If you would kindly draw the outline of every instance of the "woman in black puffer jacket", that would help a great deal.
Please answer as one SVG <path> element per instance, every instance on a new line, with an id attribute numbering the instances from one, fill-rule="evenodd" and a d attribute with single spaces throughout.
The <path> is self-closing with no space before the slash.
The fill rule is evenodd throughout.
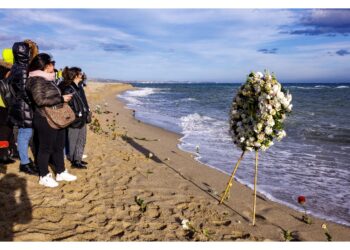
<path id="1" fill-rule="evenodd" d="M 10 164 L 16 162 L 11 158 L 10 153 L 11 149 L 14 148 L 13 136 L 12 126 L 9 126 L 8 121 L 8 109 L 5 96 L 2 96 L 0 102 L 0 168 L 2 164 Z M 12 64 L 5 62 L 0 59 L 0 80 L 4 80 L 10 71 Z M 6 84 L 0 86 L 2 94 L 5 95 L 7 92 L 7 88 L 3 87 L 8 85 Z"/>
<path id="2" fill-rule="evenodd" d="M 90 111 L 86 97 L 83 87 L 84 74 L 83 74 L 81 69 L 77 67 L 70 67 L 72 68 L 65 67 L 63 71 L 62 75 L 64 79 L 60 86 L 61 89 L 64 94 L 73 94 L 73 98 L 69 102 L 69 104 L 73 110 L 76 116 L 76 120 L 68 128 L 68 154 L 67 158 L 71 161 L 73 168 L 78 168 L 82 169 L 86 168 L 87 162 L 83 161 L 82 158 L 86 142 L 86 136 L 87 132 L 86 127 L 87 119 Z"/>
<path id="3" fill-rule="evenodd" d="M 62 95 L 61 92 L 54 82 L 55 78 L 54 67 L 55 63 L 48 54 L 40 53 L 32 61 L 29 66 L 29 78 L 26 86 L 29 93 L 34 104 L 34 117 L 33 122 L 37 144 L 37 164 L 39 168 L 40 179 L 38 184 L 50 187 L 57 187 L 58 185 L 57 181 L 72 181 L 76 180 L 76 176 L 69 174 L 64 166 L 64 157 L 63 153 L 65 142 L 65 129 L 55 129 L 50 126 L 47 121 L 44 110 L 45 107 L 51 107 L 70 101 L 73 95 Z M 48 170 L 49 160 L 53 165 L 56 172 L 56 182 L 52 177 Z"/>
<path id="4" fill-rule="evenodd" d="M 15 95 L 12 105 L 9 108 L 9 121 L 12 126 L 16 126 L 18 128 L 17 147 L 20 158 L 20 171 L 30 174 L 37 175 L 38 171 L 31 160 L 29 159 L 28 154 L 29 143 L 33 133 L 32 125 L 33 117 L 33 113 L 30 100 L 25 88 L 28 75 L 28 66 L 30 59 L 30 48 L 28 44 L 24 42 L 15 42 L 12 48 L 14 59 L 14 63 L 11 69 L 9 79 L 9 83 L 14 91 Z"/>

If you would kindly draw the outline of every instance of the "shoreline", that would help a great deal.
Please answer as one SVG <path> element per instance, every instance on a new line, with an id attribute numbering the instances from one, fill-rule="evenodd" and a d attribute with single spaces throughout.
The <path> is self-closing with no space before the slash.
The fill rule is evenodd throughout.
<path id="1" fill-rule="evenodd" d="M 86 88 L 87 97 L 92 111 L 98 105 L 100 111 L 93 114 L 93 121 L 89 126 L 85 152 L 88 156 L 89 167 L 84 170 L 72 169 L 68 161 L 64 163 L 69 172 L 77 176 L 77 181 L 60 183 L 59 187 L 51 189 L 38 185 L 38 177 L 26 175 L 18 171 L 18 162 L 8 166 L 4 173 L 0 173 L 0 200 L 3 204 L 0 215 L 3 227 L 0 227 L 0 240 L 29 241 L 284 241 L 290 236 L 289 240 L 302 241 L 326 241 L 327 239 L 321 226 L 325 221 L 334 241 L 350 241 L 350 228 L 310 216 L 313 222 L 311 226 L 301 221 L 302 213 L 273 201 L 268 200 L 264 195 L 258 194 L 257 201 L 256 226 L 251 226 L 251 219 L 253 198 L 251 189 L 235 180 L 231 189 L 231 198 L 224 204 L 218 206 L 218 199 L 228 180 L 227 174 L 203 164 L 194 159 L 194 155 L 178 148 L 180 135 L 134 119 L 131 109 L 125 108 L 125 104 L 116 97 L 119 93 L 134 88 L 128 84 L 110 84 L 89 82 Z M 195 231 L 184 230 L 181 221 L 189 220 Z M 19 191 L 18 183 L 23 183 Z"/>
<path id="2" fill-rule="evenodd" d="M 199 163 L 209 168 L 213 169 L 226 175 L 228 179 L 232 173 L 228 173 L 212 165 L 203 162 L 198 159 L 199 155 L 194 152 L 188 151 L 182 148 L 181 147 L 182 139 L 186 134 L 176 132 L 151 123 L 140 119 L 141 123 L 149 125 L 166 131 L 166 132 L 173 133 L 178 136 L 178 140 L 177 147 L 184 152 L 193 155 L 193 159 Z M 301 213 L 303 212 L 303 208 L 299 206 L 299 208 L 297 202 L 296 204 L 292 204 L 276 198 L 267 192 L 262 192 L 258 190 L 258 193 L 266 198 L 271 201 L 287 207 Z M 329 218 L 325 215 L 310 212 L 309 214 L 314 217 L 319 219 L 324 220 L 330 223 L 333 223 L 347 227 L 350 227 L 350 224 L 346 224 L 346 222 L 336 221 L 336 218 Z M 116 99 L 123 104 L 125 109 L 129 110 L 133 110 L 133 108 L 128 107 L 128 102 L 119 96 L 124 92 L 124 90 L 116 95 Z M 245 183 L 244 181 L 240 180 L 235 175 L 235 181 L 243 185 L 253 191 L 253 183 Z M 133 88 L 125 91 L 130 91 L 137 90 L 140 88 L 132 86 Z M 135 117 L 134 118 L 135 120 L 139 120 Z"/>
<path id="3" fill-rule="evenodd" d="M 195 152 L 190 152 L 185 150 L 180 147 L 182 137 L 186 135 L 174 132 L 153 124 L 147 122 L 141 121 L 141 124 L 154 127 L 161 130 L 165 131 L 165 133 L 174 134 L 177 138 L 177 148 L 185 153 L 189 155 L 199 164 L 225 175 L 227 179 L 222 181 L 222 184 L 226 185 L 228 179 L 230 174 L 223 171 L 213 166 L 203 163 L 199 160 L 195 158 Z M 265 198 L 270 202 L 275 203 L 279 206 L 287 208 L 292 210 L 298 213 L 302 214 L 302 208 L 297 209 L 297 204 L 293 206 L 293 205 L 287 203 L 274 198 L 268 194 L 258 192 L 259 196 Z M 332 221 L 326 218 L 322 218 L 322 215 L 316 215 L 310 215 L 313 221 L 318 220 L 323 221 L 328 224 L 333 224 L 350 229 L 348 225 L 337 222 Z M 122 100 L 119 96 L 122 92 L 120 92 L 115 95 L 116 101 L 121 103 L 126 110 L 132 111 L 133 109 L 128 107 L 126 102 Z M 249 185 L 236 180 L 240 186 L 249 189 L 252 193 L 253 191 Z M 126 90 L 125 91 L 133 90 L 134 86 L 133 88 Z M 350 236 L 349 238 L 346 240 L 350 240 Z M 133 117 L 136 121 L 138 120 Z M 135 91 L 137 88 L 135 86 Z M 233 187 L 231 191 L 235 188 Z"/>

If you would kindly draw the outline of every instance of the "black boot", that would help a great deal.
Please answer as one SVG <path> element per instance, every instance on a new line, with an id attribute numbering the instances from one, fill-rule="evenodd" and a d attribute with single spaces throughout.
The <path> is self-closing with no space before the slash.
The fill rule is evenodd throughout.
<path id="1" fill-rule="evenodd" d="M 82 160 L 80 161 L 83 165 L 87 165 L 89 163 L 87 162 Z"/>
<path id="2" fill-rule="evenodd" d="M 87 166 L 80 161 L 73 161 L 72 164 L 72 168 L 83 169 L 87 169 Z"/>
<path id="3" fill-rule="evenodd" d="M 38 173 L 37 168 L 36 170 L 31 162 L 27 164 L 20 164 L 19 171 L 22 172 L 32 175 L 34 175 L 38 176 Z"/>
<path id="4" fill-rule="evenodd" d="M 35 172 L 39 173 L 39 169 L 37 165 L 35 164 L 31 158 L 29 158 L 30 163 L 29 163 L 31 166 L 31 170 L 32 168 Z"/>

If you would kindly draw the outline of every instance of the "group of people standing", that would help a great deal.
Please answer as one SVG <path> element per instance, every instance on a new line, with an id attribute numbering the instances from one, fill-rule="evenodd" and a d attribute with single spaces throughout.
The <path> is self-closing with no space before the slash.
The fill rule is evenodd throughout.
<path id="1" fill-rule="evenodd" d="M 39 175 L 39 184 L 48 187 L 57 187 L 59 181 L 75 181 L 77 177 L 69 173 L 65 167 L 64 160 L 65 153 L 73 168 L 83 169 L 87 167 L 87 162 L 82 160 L 86 139 L 86 125 L 92 117 L 84 90 L 86 76 L 79 67 L 66 67 L 58 75 L 55 66 L 55 62 L 48 53 L 39 53 L 39 49 L 36 43 L 30 40 L 21 41 L 14 43 L 12 48 L 13 62 L 6 62 L 8 51 L 3 51 L 4 62 L 12 66 L 7 70 L 1 70 L 0 81 L 2 78 L 2 84 L 7 84 L 9 88 L 2 88 L 2 95 L 0 95 L 0 142 L 9 142 L 2 144 L 0 155 L 0 163 L 4 164 L 13 163 L 16 157 L 20 159 L 19 171 L 33 175 Z M 75 114 L 75 120 L 66 128 L 55 129 L 49 124 L 45 108 L 54 108 L 67 102 Z M 53 167 L 56 173 L 55 180 L 49 170 L 49 165 Z M 27 155 L 30 147 L 34 158 L 34 161 Z M 10 93 L 4 93 L 4 89 Z"/>

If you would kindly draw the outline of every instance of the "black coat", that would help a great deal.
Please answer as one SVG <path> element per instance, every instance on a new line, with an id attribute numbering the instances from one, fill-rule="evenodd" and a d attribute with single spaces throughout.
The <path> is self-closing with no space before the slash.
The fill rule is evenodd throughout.
<path id="1" fill-rule="evenodd" d="M 9 120 L 11 124 L 17 126 L 21 128 L 32 128 L 33 112 L 31 105 L 31 102 L 26 90 L 26 83 L 28 75 L 28 65 L 30 57 L 30 50 L 28 44 L 22 42 L 18 42 L 13 45 L 14 62 L 9 78 L 9 83 L 12 87 L 16 96 L 14 98 L 13 103 L 9 109 Z"/>
<path id="2" fill-rule="evenodd" d="M 72 98 L 68 103 L 74 112 L 76 116 L 76 120 L 70 125 L 70 127 L 75 128 L 79 128 L 83 127 L 86 123 L 87 121 L 87 117 L 90 110 L 82 84 L 76 85 L 74 82 L 66 86 L 65 86 L 63 81 L 60 86 L 63 95 L 68 94 L 73 94 Z"/>
<path id="3" fill-rule="evenodd" d="M 30 77 L 26 84 L 26 88 L 33 103 L 34 111 L 45 117 L 45 114 L 43 110 L 44 107 L 49 107 L 64 103 L 64 100 L 60 91 L 54 82 L 50 82 L 42 77 L 37 76 L 35 77 Z"/>

